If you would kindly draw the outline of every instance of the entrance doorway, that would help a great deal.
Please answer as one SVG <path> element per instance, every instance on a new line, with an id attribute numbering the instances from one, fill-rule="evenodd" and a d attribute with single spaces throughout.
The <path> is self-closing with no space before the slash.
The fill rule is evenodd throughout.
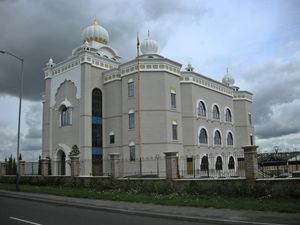
<path id="1" fill-rule="evenodd" d="M 194 174 L 194 170 L 193 159 L 192 157 L 188 157 L 187 160 L 187 175 L 193 175 Z"/>
<path id="2" fill-rule="evenodd" d="M 58 170 L 57 174 L 60 175 L 66 175 L 66 165 L 65 167 L 66 161 L 66 157 L 65 153 L 61 150 L 60 149 L 57 153 L 57 172 Z"/>

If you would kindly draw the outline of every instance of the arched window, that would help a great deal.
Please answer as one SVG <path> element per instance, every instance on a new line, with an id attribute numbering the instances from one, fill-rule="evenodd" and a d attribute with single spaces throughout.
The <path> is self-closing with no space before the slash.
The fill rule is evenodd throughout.
<path id="1" fill-rule="evenodd" d="M 230 156 L 228 165 L 228 169 L 235 169 L 235 165 L 234 158 L 231 156 Z"/>
<path id="2" fill-rule="evenodd" d="M 227 145 L 233 145 L 233 136 L 231 132 L 228 132 L 227 137 Z"/>
<path id="3" fill-rule="evenodd" d="M 207 171 L 208 169 L 208 157 L 207 156 L 203 156 L 201 160 L 201 166 L 200 167 L 201 171 Z"/>
<path id="4" fill-rule="evenodd" d="M 205 117 L 206 115 L 206 109 L 205 105 L 203 101 L 199 101 L 197 111 L 197 115 L 200 116 Z"/>
<path id="5" fill-rule="evenodd" d="M 199 143 L 202 144 L 207 144 L 208 142 L 208 138 L 206 130 L 203 128 L 200 130 L 199 139 Z"/>
<path id="6" fill-rule="evenodd" d="M 225 114 L 225 118 L 226 122 L 232 122 L 232 116 L 231 112 L 229 108 L 227 108 Z"/>
<path id="7" fill-rule="evenodd" d="M 220 117 L 220 113 L 219 109 L 217 105 L 214 105 L 213 108 L 213 119 L 218 119 L 219 121 Z"/>
<path id="8" fill-rule="evenodd" d="M 220 131 L 216 130 L 214 136 L 214 144 L 219 145 L 221 145 L 221 136 Z"/>
<path id="9" fill-rule="evenodd" d="M 72 125 L 71 124 L 71 119 L 72 109 L 71 107 L 67 107 L 64 105 L 63 104 L 60 108 L 60 126 Z"/>
<path id="10" fill-rule="evenodd" d="M 222 160 L 222 159 L 219 155 L 217 158 L 215 168 L 216 166 L 216 170 L 222 170 L 223 165 Z"/>
<path id="11" fill-rule="evenodd" d="M 109 142 L 110 144 L 114 144 L 115 142 L 115 134 L 112 130 L 109 134 Z"/>

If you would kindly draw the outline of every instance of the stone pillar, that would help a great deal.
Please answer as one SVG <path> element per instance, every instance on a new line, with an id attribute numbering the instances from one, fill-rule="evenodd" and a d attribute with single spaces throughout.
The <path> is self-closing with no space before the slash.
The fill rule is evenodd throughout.
<path id="1" fill-rule="evenodd" d="M 6 174 L 6 163 L 4 162 L 0 162 L 0 176 L 5 176 Z"/>
<path id="2" fill-rule="evenodd" d="M 166 178 L 169 179 L 177 179 L 178 177 L 178 152 L 164 152 L 166 159 Z"/>
<path id="3" fill-rule="evenodd" d="M 50 160 L 47 158 L 43 158 L 45 159 L 41 159 L 41 175 L 44 176 L 48 176 L 49 174 L 49 166 Z"/>
<path id="4" fill-rule="evenodd" d="M 256 148 L 257 150 L 258 146 L 245 146 L 241 148 L 245 149 L 244 150 L 245 166 L 245 175 L 247 180 L 255 180 L 258 176 L 258 168 L 257 153 Z"/>
<path id="5" fill-rule="evenodd" d="M 71 162 L 71 177 L 74 177 L 79 176 L 80 169 L 79 166 L 80 165 L 79 160 L 79 156 L 70 156 Z"/>
<path id="6" fill-rule="evenodd" d="M 19 162 L 19 176 L 24 176 L 25 168 L 25 161 L 21 160 Z"/>
<path id="7" fill-rule="evenodd" d="M 120 154 L 118 153 L 110 153 L 112 154 L 108 154 L 110 155 L 111 169 L 111 176 L 112 178 L 116 178 L 120 177 Z"/>

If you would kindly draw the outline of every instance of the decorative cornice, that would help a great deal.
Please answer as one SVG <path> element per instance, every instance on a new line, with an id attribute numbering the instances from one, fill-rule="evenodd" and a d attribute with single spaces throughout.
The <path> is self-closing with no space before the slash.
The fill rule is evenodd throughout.
<path id="1" fill-rule="evenodd" d="M 140 72 L 166 72 L 179 77 L 181 76 L 180 71 L 180 67 L 172 65 L 168 63 L 155 63 L 143 62 L 145 63 L 140 63 Z M 115 70 L 109 71 L 104 74 L 104 83 L 108 83 L 115 80 L 121 80 L 121 78 L 138 72 L 136 63 L 134 63 L 124 66 L 120 66 L 119 70 Z"/>
<path id="2" fill-rule="evenodd" d="M 220 85 L 219 83 L 211 81 L 212 80 L 205 79 L 201 77 L 197 77 L 184 75 L 179 79 L 181 80 L 180 83 L 189 83 L 204 87 L 205 88 L 221 93 L 228 96 L 233 97 L 233 90 L 230 88 L 225 87 L 224 85 Z"/>
<path id="3" fill-rule="evenodd" d="M 51 69 L 47 68 L 44 70 L 45 74 L 45 79 L 49 79 L 63 73 L 81 65 L 81 64 L 86 63 L 91 64 L 92 66 L 106 70 L 110 70 L 114 68 L 117 68 L 119 63 L 118 62 L 114 62 L 108 59 L 106 60 L 105 58 L 101 57 L 96 57 L 90 54 L 81 54 L 81 55 L 74 57 L 69 58 L 57 64 L 53 67 Z"/>

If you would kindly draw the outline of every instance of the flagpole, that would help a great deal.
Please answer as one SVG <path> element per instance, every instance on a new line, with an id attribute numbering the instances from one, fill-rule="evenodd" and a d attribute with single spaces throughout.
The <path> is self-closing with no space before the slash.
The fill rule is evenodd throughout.
<path id="1" fill-rule="evenodd" d="M 141 121 L 140 98 L 140 65 L 139 50 L 140 44 L 139 39 L 139 35 L 137 32 L 137 104 L 138 122 L 138 147 L 139 155 L 140 177 L 142 176 L 142 152 L 141 135 Z"/>

